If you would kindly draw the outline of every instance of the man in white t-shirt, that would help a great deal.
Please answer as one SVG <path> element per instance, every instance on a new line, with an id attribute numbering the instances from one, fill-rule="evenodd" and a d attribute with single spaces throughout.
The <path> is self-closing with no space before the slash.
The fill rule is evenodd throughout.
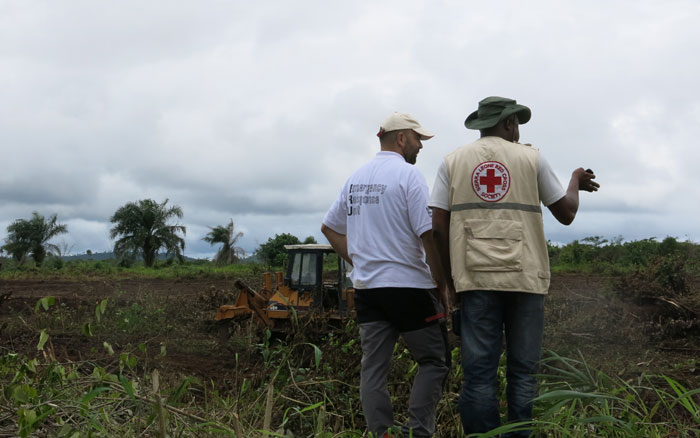
<path id="1" fill-rule="evenodd" d="M 464 381 L 459 401 L 459 408 L 465 434 L 488 432 L 500 425 L 497 373 L 504 331 L 506 339 L 508 421 L 513 422 L 532 420 L 532 404 L 537 388 L 535 375 L 540 357 L 543 329 L 543 300 L 549 286 L 549 263 L 540 204 L 547 206 L 557 220 L 566 225 L 573 221 L 579 206 L 579 190 L 596 191 L 599 187 L 591 170 L 574 169 L 568 188 L 564 190 L 548 164 L 537 150 L 529 145 L 519 144 L 519 124 L 528 123 L 531 110 L 513 100 L 495 96 L 484 99 L 465 122 L 467 128 L 480 130 L 481 138 L 447 155 L 438 172 L 430 201 L 433 212 L 433 230 L 453 299 L 456 290 L 460 299 L 460 324 Z M 501 436 L 529 436 L 529 430 L 515 430 Z"/>
<path id="2" fill-rule="evenodd" d="M 433 244 L 431 211 L 428 207 L 428 189 L 424 178 L 414 165 L 423 141 L 433 136 L 408 114 L 394 113 L 381 125 L 378 135 L 381 147 L 375 158 L 358 169 L 347 181 L 323 220 L 322 231 L 338 254 L 354 266 L 351 275 L 355 290 L 355 304 L 363 354 L 362 358 L 360 391 L 363 410 L 369 432 L 375 436 L 390 434 L 394 424 L 393 411 L 387 386 L 392 354 L 398 335 L 402 336 L 419 368 L 412 387 L 408 411 L 409 423 L 401 427 L 406 436 L 427 437 L 435 433 L 435 410 L 442 393 L 442 384 L 448 371 L 445 361 L 446 348 L 439 320 L 445 315 L 435 287 L 433 274 L 444 297 L 446 290 L 438 255 Z"/>

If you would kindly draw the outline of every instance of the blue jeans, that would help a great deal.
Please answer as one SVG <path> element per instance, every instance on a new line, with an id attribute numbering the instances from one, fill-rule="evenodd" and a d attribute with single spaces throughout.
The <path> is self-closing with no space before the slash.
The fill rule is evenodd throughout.
<path id="1" fill-rule="evenodd" d="M 465 434 L 486 432 L 501 425 L 498 404 L 498 387 L 497 370 L 502 350 L 504 330 L 506 339 L 507 371 L 506 375 L 507 385 L 508 420 L 512 422 L 531 420 L 533 400 L 537 393 L 537 381 L 533 374 L 537 373 L 541 352 L 543 329 L 543 295 L 518 292 L 480 291 L 460 292 L 461 302 L 461 328 L 462 364 L 464 379 L 459 401 L 459 408 Z M 504 435 L 510 437 L 529 436 L 529 431 L 519 431 Z"/>

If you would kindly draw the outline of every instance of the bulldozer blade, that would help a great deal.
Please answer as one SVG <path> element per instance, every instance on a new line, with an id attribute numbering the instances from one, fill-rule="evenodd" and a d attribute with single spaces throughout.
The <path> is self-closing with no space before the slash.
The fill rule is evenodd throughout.
<path id="1" fill-rule="evenodd" d="M 267 316 L 266 312 L 267 298 L 266 298 L 248 286 L 240 280 L 235 280 L 237 281 L 233 284 L 242 291 L 240 292 L 247 294 L 248 298 L 247 303 L 248 307 L 268 328 L 272 328 L 274 326 L 274 322 Z"/>

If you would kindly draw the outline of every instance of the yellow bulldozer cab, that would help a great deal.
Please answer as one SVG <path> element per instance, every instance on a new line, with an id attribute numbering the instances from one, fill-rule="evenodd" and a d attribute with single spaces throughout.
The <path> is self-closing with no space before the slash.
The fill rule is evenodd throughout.
<path id="1" fill-rule="evenodd" d="M 216 315 L 217 320 L 231 319 L 253 315 L 269 327 L 274 327 L 274 320 L 289 319 L 294 314 L 302 316 L 313 311 L 333 318 L 349 316 L 354 310 L 354 291 L 348 275 L 350 266 L 336 254 L 330 245 L 316 244 L 285 245 L 288 254 L 287 273 L 276 272 L 273 285 L 272 273 L 265 273 L 262 286 L 258 292 L 239 281 L 234 284 L 241 290 L 235 305 L 224 305 L 219 308 Z"/>

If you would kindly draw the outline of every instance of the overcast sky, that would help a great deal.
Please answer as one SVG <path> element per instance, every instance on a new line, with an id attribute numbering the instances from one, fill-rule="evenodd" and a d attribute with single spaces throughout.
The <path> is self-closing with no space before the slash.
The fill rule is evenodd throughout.
<path id="1" fill-rule="evenodd" d="M 217 250 L 201 240 L 211 227 L 232 220 L 244 235 L 239 244 L 249 253 L 277 233 L 289 232 L 301 238 L 312 235 L 322 242 L 321 220 L 349 174 L 378 151 L 377 127 L 393 111 L 409 112 L 437 136 L 425 143 L 416 163 L 431 188 L 441 158 L 455 148 L 477 139 L 478 132 L 464 129 L 463 121 L 482 98 L 492 95 L 511 97 L 532 108 L 532 120 L 521 128 L 521 142 L 538 146 L 565 186 L 574 167 L 593 168 L 602 187 L 596 194 L 582 193 L 580 211 L 572 226 L 561 226 L 545 211 L 545 230 L 550 240 L 565 243 L 591 235 L 632 239 L 672 236 L 697 242 L 700 237 L 700 145 L 700 1 L 536 1 L 520 2 L 424 1 L 100 1 L 0 1 L 0 240 L 6 238 L 6 227 L 16 218 L 29 218 L 32 212 L 57 215 L 70 231 L 57 239 L 77 253 L 111 250 L 109 217 L 126 202 L 149 198 L 183 207 L 187 256 L 205 257 Z"/>

